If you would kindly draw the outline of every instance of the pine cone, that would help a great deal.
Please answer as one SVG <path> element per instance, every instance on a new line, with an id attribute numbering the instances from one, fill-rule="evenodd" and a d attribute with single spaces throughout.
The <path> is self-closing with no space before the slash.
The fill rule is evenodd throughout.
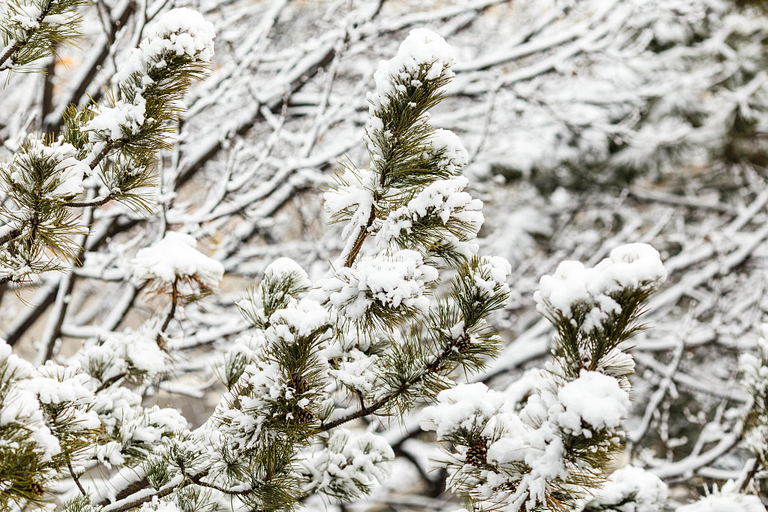
<path id="1" fill-rule="evenodd" d="M 466 463 L 475 466 L 480 467 L 487 463 L 487 445 L 489 440 L 486 436 L 481 436 L 476 443 L 467 450 L 465 458 Z"/>
<path id="2" fill-rule="evenodd" d="M 454 342 L 454 346 L 460 353 L 464 353 L 469 350 L 471 341 L 469 333 L 465 333 Z"/>
<path id="3" fill-rule="evenodd" d="M 315 419 L 313 415 L 310 411 L 303 409 L 299 409 L 297 413 L 294 416 L 297 424 L 306 424 L 311 422 Z"/>
<path id="4" fill-rule="evenodd" d="M 44 494 L 45 490 L 42 484 L 36 481 L 33 481 L 30 485 L 29 490 L 35 494 L 39 496 L 41 496 Z"/>
<path id="5" fill-rule="evenodd" d="M 307 381 L 304 377 L 299 374 L 295 374 L 291 376 L 290 383 L 291 387 L 295 390 L 297 394 L 302 394 L 308 392 L 311 388 Z"/>

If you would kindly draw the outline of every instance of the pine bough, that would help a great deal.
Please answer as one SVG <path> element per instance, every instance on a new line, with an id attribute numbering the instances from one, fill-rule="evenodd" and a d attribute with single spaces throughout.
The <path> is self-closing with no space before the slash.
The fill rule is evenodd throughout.
<path id="1" fill-rule="evenodd" d="M 638 322 L 647 300 L 667 276 L 656 251 L 643 243 L 622 246 L 591 270 L 576 262 L 563 262 L 552 276 L 544 276 L 535 298 L 539 310 L 555 327 L 551 360 L 545 369 L 530 373 L 528 393 L 494 391 L 483 384 L 456 384 L 454 378 L 481 372 L 503 343 L 486 321 L 489 314 L 503 307 L 508 296 L 509 263 L 498 257 L 479 256 L 474 240 L 483 221 L 481 203 L 464 190 L 469 182 L 460 173 L 469 158 L 456 134 L 432 127 L 428 111 L 443 99 L 443 87 L 452 79 L 453 52 L 443 39 L 426 29 L 413 30 L 393 59 L 380 63 L 369 100 L 370 119 L 365 131 L 371 166 L 361 170 L 348 163 L 324 196 L 330 220 L 344 223 L 345 248 L 324 277 L 314 283 L 294 261 L 281 258 L 268 267 L 260 284 L 238 304 L 253 329 L 227 353 L 218 373 L 227 390 L 206 423 L 193 431 L 177 410 L 141 406 L 142 390 L 159 382 L 172 366 L 165 331 L 178 306 L 217 291 L 223 266 L 197 251 L 191 236 L 170 232 L 158 243 L 137 253 L 132 266 L 135 281 L 171 298 L 171 311 L 138 329 L 88 343 L 63 366 L 50 361 L 36 368 L 12 354 L 9 346 L 0 342 L 0 509 L 53 508 L 49 492 L 57 493 L 66 512 L 291 510 L 313 493 L 347 502 L 362 497 L 386 477 L 394 451 L 374 429 L 356 428 L 356 419 L 401 416 L 427 401 L 422 427 L 453 447 L 435 464 L 448 470 L 450 487 L 472 509 L 657 511 L 667 498 L 666 486 L 651 474 L 632 466 L 615 472 L 606 483 L 606 469 L 621 443 L 634 364 L 624 342 L 643 327 Z M 0 184 L 14 206 L 1 210 L 0 279 L 16 283 L 64 265 L 81 251 L 71 235 L 88 232 L 70 208 L 94 208 L 114 199 L 148 210 L 151 206 L 142 190 L 154 184 L 153 165 L 158 151 L 169 144 L 168 134 L 191 79 L 201 77 L 213 54 L 213 27 L 191 10 L 173 10 L 162 18 L 115 78 L 116 87 L 107 104 L 70 109 L 63 137 L 53 142 L 31 136 L 0 170 Z M 62 40 L 77 16 L 72 3 L 11 4 L 4 13 L 4 65 L 14 68 L 45 52 L 28 54 L 34 40 Z M 747 419 L 758 458 L 764 461 L 765 401 L 755 403 Z M 756 395 L 765 396 L 765 350 L 759 360 L 745 360 L 747 381 Z M 109 470 L 107 480 L 82 475 L 97 467 Z M 726 489 L 704 500 L 726 497 Z"/>

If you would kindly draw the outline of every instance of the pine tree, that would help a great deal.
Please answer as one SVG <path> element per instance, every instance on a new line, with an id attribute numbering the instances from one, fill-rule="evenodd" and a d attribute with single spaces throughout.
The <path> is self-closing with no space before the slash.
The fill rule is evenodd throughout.
<path id="1" fill-rule="evenodd" d="M 266 269 L 262 281 L 238 304 L 252 328 L 225 356 L 217 371 L 227 390 L 207 423 L 194 431 L 176 410 L 141 406 L 142 395 L 172 369 L 168 326 L 183 306 L 217 292 L 224 268 L 197 250 L 195 238 L 171 230 L 131 261 L 135 284 L 170 302 L 170 307 L 137 330 L 90 340 L 67 366 L 25 364 L 0 346 L 0 440 L 0 506 L 11 509 L 42 504 L 56 485 L 69 483 L 75 495 L 62 506 L 66 511 L 127 510 L 288 510 L 313 494 L 347 502 L 362 497 L 385 478 L 394 453 L 384 437 L 354 427 L 357 420 L 394 421 L 427 402 L 423 427 L 453 446 L 441 464 L 449 470 L 451 488 L 473 508 L 505 507 L 509 510 L 603 510 L 633 504 L 640 510 L 660 506 L 667 494 L 661 481 L 632 468 L 613 474 L 605 489 L 613 494 L 588 501 L 605 484 L 610 457 L 620 449 L 621 422 L 627 414 L 633 362 L 625 342 L 642 328 L 639 320 L 649 297 L 666 277 L 658 252 L 641 243 L 620 247 L 593 269 L 568 261 L 542 280 L 536 306 L 556 330 L 550 364 L 537 375 L 526 404 L 512 402 L 481 384 L 455 384 L 480 373 L 502 345 L 487 318 L 507 301 L 510 266 L 503 258 L 480 256 L 475 238 L 483 220 L 480 202 L 464 191 L 469 181 L 460 174 L 469 157 L 454 133 L 433 128 L 428 112 L 443 99 L 454 59 L 443 38 L 424 29 L 412 31 L 393 60 L 382 62 L 375 76 L 376 90 L 368 96 L 370 117 L 365 140 L 370 158 L 367 169 L 347 163 L 325 194 L 329 218 L 343 224 L 344 246 L 323 279 L 311 283 L 306 270 L 289 259 L 279 259 Z M 16 206 L 1 212 L 7 222 L 2 241 L 4 280 L 16 283 L 64 266 L 80 254 L 89 222 L 73 217 L 71 208 L 94 208 L 114 199 L 148 211 L 151 205 L 143 190 L 153 184 L 153 166 L 191 79 L 200 77 L 212 54 L 210 27 L 190 11 L 171 11 L 118 74 L 112 94 L 102 105 L 70 110 L 61 140 L 30 139 L 4 168 L 0 179 Z M 81 475 L 96 466 L 111 470 L 105 499 Z M 646 482 L 633 488 L 626 480 Z"/>

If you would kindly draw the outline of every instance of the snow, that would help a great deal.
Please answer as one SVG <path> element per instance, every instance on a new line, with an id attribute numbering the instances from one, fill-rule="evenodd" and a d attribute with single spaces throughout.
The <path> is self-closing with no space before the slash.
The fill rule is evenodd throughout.
<path id="1" fill-rule="evenodd" d="M 309 481 L 305 487 L 308 491 L 327 493 L 332 496 L 357 495 L 361 495 L 361 488 L 372 486 L 377 482 L 384 482 L 389 475 L 391 462 L 394 458 L 394 452 L 385 439 L 370 432 L 353 432 L 344 428 L 337 428 L 331 434 L 325 448 L 311 453 L 301 465 L 303 472 L 308 475 Z"/>
<path id="2" fill-rule="evenodd" d="M 377 247 L 381 249 L 386 248 L 392 240 L 400 236 L 401 231 L 409 232 L 414 222 L 433 216 L 439 217 L 443 225 L 447 225 L 450 221 L 463 223 L 470 227 L 468 238 L 474 238 L 483 223 L 484 218 L 481 212 L 482 206 L 482 201 L 472 198 L 469 193 L 463 191 L 469 182 L 464 176 L 445 180 L 438 180 L 425 187 L 406 205 L 390 213 L 378 228 L 375 239 Z"/>
<path id="3" fill-rule="evenodd" d="M 137 49 L 133 49 L 126 63 L 119 68 L 113 79 L 117 83 L 123 88 L 132 90 L 130 102 L 120 99 L 113 102 L 113 107 L 98 106 L 96 116 L 84 125 L 83 131 L 88 133 L 89 141 L 94 144 L 106 140 L 116 141 L 140 133 L 146 119 L 146 100 L 143 95 L 153 81 L 149 74 L 153 67 L 162 67 L 166 64 L 162 57 L 168 53 L 180 56 L 187 56 L 191 62 L 209 63 L 214 53 L 214 29 L 212 24 L 206 21 L 200 13 L 186 8 L 171 9 L 160 17 L 150 31 L 151 35 L 142 41 Z M 129 79 L 135 75 L 140 77 L 138 86 Z"/>
<path id="4" fill-rule="evenodd" d="M 156 496 L 154 496 L 151 501 L 143 504 L 139 510 L 141 512 L 182 512 L 175 503 L 169 501 L 161 500 Z"/>
<path id="5" fill-rule="evenodd" d="M 162 61 L 162 57 L 165 52 L 181 55 L 186 55 L 192 60 L 209 63 L 214 55 L 214 43 L 215 33 L 213 25 L 204 19 L 199 12 L 185 8 L 177 8 L 164 13 L 149 30 L 150 36 L 141 42 L 138 49 L 133 50 L 126 63 L 120 67 L 114 78 L 115 82 L 120 83 L 125 82 L 134 72 L 146 76 L 151 66 L 155 66 Z"/>
<path id="6" fill-rule="evenodd" d="M 454 174 L 460 173 L 463 167 L 469 163 L 469 155 L 458 136 L 450 130 L 442 129 L 436 129 L 433 134 L 431 139 L 431 143 L 434 153 L 443 155 L 440 162 L 440 167 L 446 169 L 449 173 Z"/>
<path id="7" fill-rule="evenodd" d="M 505 259 L 499 256 L 483 256 L 479 260 L 476 266 L 472 270 L 472 277 L 474 285 L 479 289 L 481 296 L 489 298 L 496 294 L 505 294 L 509 292 L 509 287 L 507 283 L 507 279 L 512 270 L 510 263 Z"/>
<path id="8" fill-rule="evenodd" d="M 282 257 L 272 262 L 265 270 L 264 275 L 265 279 L 284 280 L 287 276 L 292 278 L 296 281 L 295 288 L 309 288 L 311 284 L 306 272 L 300 265 L 290 258 Z"/>
<path id="9" fill-rule="evenodd" d="M 558 415 L 557 420 L 559 425 L 577 435 L 582 432 L 582 422 L 600 430 L 617 428 L 626 416 L 630 405 L 629 395 L 625 390 L 621 389 L 617 380 L 598 372 L 582 370 L 579 377 L 560 388 L 557 395 L 560 402 L 565 410 Z"/>
<path id="10" fill-rule="evenodd" d="M 763 407 L 758 405 L 768 397 L 768 324 L 762 324 L 761 329 L 761 335 L 757 341 L 757 355 L 746 353 L 741 354 L 739 362 L 743 383 L 750 394 L 757 402 L 758 406 L 751 408 L 750 413 L 758 415 L 752 423 L 744 433 L 745 442 L 752 452 L 764 459 L 768 453 L 768 420 L 765 416 Z"/>
<path id="11" fill-rule="evenodd" d="M 110 139 L 116 141 L 139 133 L 145 121 L 146 105 L 146 100 L 142 95 L 136 94 L 132 103 L 121 100 L 115 101 L 114 107 L 98 106 L 98 114 L 84 125 L 83 131 L 89 133 L 89 140 L 94 143 L 105 139 Z"/>
<path id="12" fill-rule="evenodd" d="M 454 76 L 450 68 L 455 62 L 453 50 L 442 37 L 425 28 L 413 29 L 407 38 L 401 43 L 397 55 L 391 59 L 380 62 L 374 76 L 376 87 L 375 92 L 368 94 L 369 108 L 372 116 L 383 107 L 389 104 L 390 100 L 402 89 L 402 83 L 410 84 L 416 80 L 435 80 L 441 77 L 450 78 Z"/>
<path id="13" fill-rule="evenodd" d="M 268 341 L 275 341 L 279 339 L 293 342 L 297 336 L 306 336 L 329 324 L 329 312 L 316 301 L 309 299 L 303 299 L 299 301 L 291 301 L 286 308 L 279 309 L 273 313 L 270 319 L 270 327 L 265 331 L 265 336 Z"/>
<path id="14" fill-rule="evenodd" d="M 353 170 L 347 169 L 336 179 L 340 186 L 330 189 L 323 193 L 323 202 L 324 208 L 330 219 L 334 221 L 343 216 L 345 212 L 349 212 L 350 218 L 342 233 L 342 237 L 346 239 L 352 234 L 358 233 L 355 229 L 365 225 L 374 202 L 372 191 L 375 186 L 375 180 L 374 173 L 368 169 Z"/>
<path id="15" fill-rule="evenodd" d="M 10 16 L 10 20 L 15 22 L 22 28 L 26 30 L 30 30 L 39 28 L 40 24 L 38 20 L 41 16 L 42 12 L 39 6 L 33 4 L 29 5 L 21 4 L 17 6 L 18 14 Z"/>
<path id="16" fill-rule="evenodd" d="M 349 320 L 361 320 L 374 304 L 392 309 L 403 307 L 424 311 L 429 307 L 429 298 L 425 295 L 426 287 L 438 280 L 438 271 L 424 262 L 420 253 L 408 249 L 397 251 L 390 255 L 362 257 L 355 267 L 338 269 L 335 278 L 323 283 L 324 290 L 330 293 L 330 303 Z"/>
<path id="17" fill-rule="evenodd" d="M 592 511 L 612 510 L 618 512 L 657 512 L 663 509 L 669 494 L 669 490 L 664 482 L 654 474 L 635 466 L 627 466 L 613 472 L 602 489 L 596 492 L 597 497 L 588 502 L 583 510 Z"/>
<path id="18" fill-rule="evenodd" d="M 197 241 L 190 235 L 177 232 L 168 231 L 163 239 L 149 247 L 139 250 L 131 264 L 133 276 L 138 281 L 157 279 L 173 284 L 178 278 L 194 278 L 206 287 L 216 290 L 223 277 L 224 269 L 221 263 L 206 256 L 196 249 Z"/>
<path id="19" fill-rule="evenodd" d="M 540 289 L 534 295 L 538 311 L 550 320 L 557 321 L 557 317 L 572 318 L 575 307 L 580 304 L 593 306 L 583 327 L 585 331 L 600 327 L 603 321 L 613 314 L 620 312 L 620 307 L 609 295 L 622 289 L 653 289 L 666 279 L 666 273 L 658 252 L 647 244 L 636 243 L 622 246 L 611 251 L 609 258 L 604 259 L 593 268 L 588 269 L 579 261 L 565 261 L 559 264 L 554 274 L 542 276 L 540 280 Z"/>
<path id="20" fill-rule="evenodd" d="M 146 325 L 137 331 L 128 330 L 123 336 L 117 335 L 108 337 L 102 344 L 85 347 L 76 356 L 77 363 L 95 377 L 104 382 L 122 375 L 131 375 L 132 380 L 136 379 L 138 372 L 142 376 L 141 380 L 153 382 L 156 377 L 167 372 L 170 356 L 157 345 L 157 338 L 158 328 L 153 322 L 152 325 Z"/>
<path id="21" fill-rule="evenodd" d="M 55 162 L 54 171 L 44 184 L 45 189 L 53 188 L 53 190 L 46 193 L 45 198 L 51 200 L 66 200 L 82 193 L 84 175 L 89 174 L 90 170 L 86 164 L 75 157 L 77 151 L 71 144 L 65 143 L 61 140 L 48 144 L 42 139 L 30 134 L 25 143 L 21 147 L 21 151 L 16 154 L 11 162 L 12 173 L 10 180 L 30 194 L 39 194 L 34 176 L 28 174 L 29 168 L 34 168 L 42 162 Z"/>
<path id="22" fill-rule="evenodd" d="M 483 383 L 465 384 L 460 383 L 454 387 L 440 392 L 437 397 L 438 405 L 427 407 L 424 411 L 421 422 L 421 428 L 426 431 L 436 431 L 438 438 L 442 439 L 460 430 L 471 432 L 478 430 L 483 430 L 490 419 L 505 408 L 506 398 L 504 394 L 490 389 Z"/>
<path id="23" fill-rule="evenodd" d="M 729 481 L 723 485 L 722 489 L 718 490 L 716 486 L 711 493 L 696 502 L 682 506 L 676 509 L 677 512 L 765 512 L 766 509 L 758 496 L 738 492 L 738 485 L 733 481 Z"/>

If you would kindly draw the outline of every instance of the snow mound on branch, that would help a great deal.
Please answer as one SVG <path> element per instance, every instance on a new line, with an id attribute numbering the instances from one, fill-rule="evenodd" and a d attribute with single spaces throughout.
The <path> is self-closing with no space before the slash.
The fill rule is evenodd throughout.
<path id="1" fill-rule="evenodd" d="M 271 279 L 280 280 L 289 276 L 293 277 L 296 281 L 296 288 L 307 288 L 311 287 L 311 283 L 305 270 L 300 265 L 290 258 L 282 257 L 271 263 L 265 270 L 264 275 L 265 279 Z"/>
<path id="2" fill-rule="evenodd" d="M 330 293 L 330 302 L 348 318 L 354 320 L 362 319 L 368 310 L 373 307 L 375 302 L 384 307 L 395 309 L 405 307 L 426 311 L 429 306 L 429 298 L 424 295 L 426 285 L 437 281 L 439 275 L 436 269 L 424 263 L 421 254 L 412 250 L 401 250 L 388 257 L 366 257 L 361 259 L 355 268 L 340 268 L 336 277 L 323 286 Z"/>
<path id="3" fill-rule="evenodd" d="M 178 55 L 186 55 L 195 60 L 205 63 L 209 63 L 214 55 L 214 44 L 215 32 L 212 23 L 206 21 L 201 14 L 193 10 L 185 8 L 178 8 L 171 10 L 160 17 L 151 31 L 152 35 L 141 42 L 138 49 L 134 49 L 124 66 L 116 73 L 114 80 L 119 83 L 124 81 L 134 73 L 147 74 L 150 65 L 161 67 L 165 63 L 162 59 L 164 53 L 169 52 Z"/>
<path id="4" fill-rule="evenodd" d="M 443 129 L 436 129 L 432 136 L 431 143 L 434 151 L 439 152 L 443 155 L 440 162 L 440 167 L 447 169 L 451 174 L 458 174 L 464 166 L 468 164 L 469 160 L 469 156 L 467 151 L 456 134 L 449 130 Z"/>
<path id="5" fill-rule="evenodd" d="M 222 264 L 204 255 L 196 249 L 197 241 L 191 235 L 174 232 L 168 232 L 162 240 L 149 247 L 140 250 L 131 263 L 134 278 L 139 281 L 157 279 L 170 283 L 175 282 L 177 278 L 193 278 L 208 288 L 216 290 L 223 277 L 224 270 Z"/>
<path id="6" fill-rule="evenodd" d="M 331 495 L 358 495 L 360 487 L 369 487 L 377 482 L 384 482 L 390 474 L 390 464 L 394 457 L 394 452 L 385 439 L 370 432 L 354 433 L 347 429 L 340 428 L 333 431 L 325 449 L 313 453 L 302 465 L 305 472 L 309 474 L 309 482 L 307 488 L 315 492 L 325 492 Z"/>
<path id="7" fill-rule="evenodd" d="M 389 98 L 406 87 L 395 80 L 407 83 L 411 79 L 411 85 L 417 86 L 421 68 L 426 68 L 426 73 L 422 78 L 429 80 L 434 80 L 442 77 L 451 78 L 455 75 L 449 68 L 455 62 L 454 53 L 452 49 L 441 36 L 425 28 L 413 29 L 407 38 L 401 43 L 397 55 L 391 59 L 380 62 L 374 76 L 377 91 L 368 94 L 367 98 L 370 103 L 370 110 L 372 114 L 388 104 Z"/>
<path id="8" fill-rule="evenodd" d="M 464 176 L 445 180 L 437 180 L 426 187 L 405 205 L 390 213 L 383 222 L 376 235 L 376 241 L 377 247 L 383 248 L 393 239 L 397 238 L 403 230 L 409 232 L 414 223 L 429 216 L 439 217 L 445 226 L 450 221 L 458 222 L 471 226 L 471 235 L 474 236 L 483 224 L 482 201 L 472 198 L 470 194 L 463 191 L 469 181 Z"/>
<path id="9" fill-rule="evenodd" d="M 649 245 L 640 243 L 623 245 L 611 251 L 610 256 L 599 263 L 593 268 L 588 269 L 579 261 L 563 261 L 552 276 L 546 275 L 540 279 L 540 289 L 534 295 L 538 311 L 555 322 L 559 316 L 571 318 L 578 304 L 593 304 L 594 306 L 585 325 L 586 330 L 597 327 L 609 314 L 620 313 L 621 307 L 608 295 L 626 289 L 653 289 L 666 279 L 667 274 L 657 251 Z"/>
<path id="10" fill-rule="evenodd" d="M 146 120 L 146 99 L 143 95 L 147 87 L 155 82 L 149 75 L 153 68 L 164 68 L 167 64 L 163 57 L 168 55 L 187 56 L 190 61 L 205 64 L 209 63 L 214 53 L 214 29 L 212 24 L 206 21 L 200 13 L 186 8 L 179 8 L 170 11 L 161 16 L 155 25 L 151 36 L 141 42 L 138 49 L 134 49 L 124 66 L 115 74 L 114 81 L 126 89 L 132 89 L 134 93 L 130 102 L 122 99 L 115 101 L 113 107 L 99 106 L 97 115 L 84 126 L 83 131 L 88 133 L 89 141 L 95 143 L 104 139 L 116 140 L 139 133 Z M 138 85 L 129 79 L 135 74 L 140 77 Z"/>
<path id="11" fill-rule="evenodd" d="M 505 395 L 490 389 L 482 383 L 459 384 L 455 387 L 440 392 L 437 397 L 438 405 L 426 407 L 420 425 L 424 431 L 436 431 L 439 438 L 443 438 L 452 433 L 461 430 L 471 431 L 477 428 L 483 428 L 490 419 L 504 408 L 507 400 Z"/>
<path id="12" fill-rule="evenodd" d="M 58 440 L 47 425 L 38 401 L 33 391 L 20 386 L 24 381 L 12 383 L 10 388 L 4 398 L 0 412 L 0 427 L 5 427 L 15 424 L 23 425 L 30 439 L 37 445 L 36 451 L 42 454 L 42 458 L 46 461 L 61 452 L 61 447 Z M 4 340 L 0 338 L 0 372 L 5 365 L 3 375 L 10 380 L 24 379 L 34 373 L 34 368 L 28 363 L 12 353 L 12 349 Z"/>
<path id="13" fill-rule="evenodd" d="M 609 478 L 602 490 L 598 491 L 599 497 L 590 501 L 583 510 L 587 512 L 596 511 L 613 510 L 631 512 L 655 512 L 662 510 L 669 493 L 666 484 L 654 474 L 634 466 L 627 466 L 614 472 Z"/>
<path id="14" fill-rule="evenodd" d="M 91 376 L 96 377 L 104 383 L 124 375 L 131 375 L 134 379 L 137 373 L 141 374 L 148 381 L 152 381 L 156 376 L 167 372 L 167 365 L 170 361 L 170 356 L 159 347 L 157 343 L 158 326 L 153 323 L 135 331 L 128 331 L 125 336 L 110 336 L 103 344 L 87 347 L 78 353 L 76 363 L 86 370 Z"/>
<path id="15" fill-rule="evenodd" d="M 160 500 L 155 496 L 150 503 L 144 503 L 140 509 L 139 508 L 140 512 L 182 512 L 175 503 L 167 501 Z"/>
<path id="16" fill-rule="evenodd" d="M 121 100 L 117 100 L 114 107 L 99 106 L 97 115 L 84 126 L 83 131 L 89 133 L 89 140 L 95 143 L 102 137 L 118 140 L 124 137 L 139 133 L 145 121 L 146 105 L 146 99 L 138 93 L 132 103 Z"/>
<path id="17" fill-rule="evenodd" d="M 739 492 L 736 484 L 732 481 L 728 481 L 719 491 L 716 486 L 712 493 L 696 502 L 677 508 L 676 512 L 767 512 L 758 496 L 745 494 Z"/>
<path id="18" fill-rule="evenodd" d="M 623 419 L 627 414 L 630 404 L 629 396 L 626 391 L 622 390 L 617 380 L 613 378 L 598 372 L 582 370 L 579 377 L 575 380 L 567 383 L 559 389 L 557 396 L 565 411 L 560 413 L 558 417 L 558 424 L 565 429 L 579 433 L 583 422 L 597 429 L 610 429 L 618 427 Z"/>

